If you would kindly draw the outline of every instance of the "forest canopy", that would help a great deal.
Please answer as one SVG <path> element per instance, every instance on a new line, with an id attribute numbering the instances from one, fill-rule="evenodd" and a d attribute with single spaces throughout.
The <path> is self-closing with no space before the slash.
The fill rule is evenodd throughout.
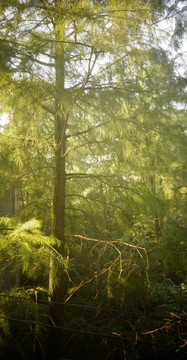
<path id="1" fill-rule="evenodd" d="M 121 359 L 184 359 L 186 346 L 185 330 L 186 254 L 186 106 L 185 32 L 187 8 L 184 1 L 175 0 L 171 1 L 69 0 L 0 0 L 0 119 L 7 118 L 7 124 L 0 127 L 0 202 L 11 190 L 18 202 L 13 218 L 0 216 L 0 357 L 14 359 Z"/>

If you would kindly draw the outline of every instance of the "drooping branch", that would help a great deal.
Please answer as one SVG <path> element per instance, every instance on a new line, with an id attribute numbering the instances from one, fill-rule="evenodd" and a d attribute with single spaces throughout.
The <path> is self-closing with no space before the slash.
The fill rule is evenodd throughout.
<path id="1" fill-rule="evenodd" d="M 105 123 L 105 122 L 98 124 L 94 126 L 92 126 L 88 128 L 85 130 L 71 134 L 66 135 L 66 138 L 70 138 L 76 136 L 83 135 L 88 133 L 99 127 L 103 126 Z"/>

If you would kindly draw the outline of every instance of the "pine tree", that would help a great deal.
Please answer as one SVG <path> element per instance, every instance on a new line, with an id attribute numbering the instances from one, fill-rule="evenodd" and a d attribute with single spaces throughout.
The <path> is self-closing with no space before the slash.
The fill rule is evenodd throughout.
<path id="1" fill-rule="evenodd" d="M 80 196 L 79 208 L 82 212 L 83 197 L 85 196 L 88 208 L 83 216 L 78 216 L 79 224 L 75 229 L 80 229 L 80 222 L 83 218 L 85 226 L 97 235 L 116 236 L 116 223 L 122 223 L 121 231 L 125 231 L 124 222 L 132 224 L 137 213 L 141 213 L 145 203 L 152 217 L 159 222 L 164 214 L 158 212 L 159 195 L 155 194 L 158 190 L 160 178 L 167 169 L 159 165 L 164 156 L 164 162 L 169 162 L 170 144 L 165 150 L 164 141 L 167 132 L 171 131 L 170 143 L 175 133 L 167 122 L 171 112 L 175 110 L 173 103 L 177 99 L 180 103 L 183 96 L 184 81 L 175 76 L 173 63 L 163 50 L 159 49 L 152 22 L 154 18 L 151 1 L 146 3 L 115 1 L 84 1 L 60 1 L 22 2 L 16 1 L 2 2 L 1 19 L 3 26 L 1 32 L 1 43 L 9 52 L 2 50 L 8 58 L 1 60 L 1 68 L 7 70 L 7 60 L 9 79 L 2 91 L 10 93 L 6 105 L 11 108 L 13 115 L 12 122 L 19 142 L 15 150 L 15 159 L 26 162 L 31 155 L 34 163 L 38 161 L 37 167 L 27 165 L 35 175 L 38 169 L 53 166 L 53 199 L 51 223 L 51 232 L 56 241 L 55 249 L 63 259 L 65 255 L 65 229 L 73 226 L 73 222 L 66 219 L 71 216 L 71 205 L 75 209 L 77 196 Z M 50 287 L 52 299 L 58 302 L 63 302 L 66 289 L 63 263 L 58 264 L 58 269 L 51 260 Z M 100 200 L 100 221 L 93 225 L 93 206 L 89 204 L 89 197 L 95 203 Z M 61 307 L 55 307 L 55 323 L 61 327 L 63 323 Z M 118 222 L 110 223 L 113 207 L 117 200 Z M 172 121 L 175 128 L 176 116 L 172 116 Z M 184 135 L 181 124 L 180 128 L 182 140 Z M 121 196 L 127 204 L 124 209 Z M 179 109 L 177 116 L 183 116 Z M 74 192 L 75 182 L 78 194 Z M 96 217 L 98 208 L 94 207 Z M 173 92 L 177 86 L 178 93 Z M 76 210 L 72 211 L 74 218 Z M 159 172 L 154 174 L 157 167 Z M 160 147 L 162 141 L 162 152 Z M 154 206 L 149 205 L 154 202 Z M 56 283 L 54 277 L 58 279 Z"/>

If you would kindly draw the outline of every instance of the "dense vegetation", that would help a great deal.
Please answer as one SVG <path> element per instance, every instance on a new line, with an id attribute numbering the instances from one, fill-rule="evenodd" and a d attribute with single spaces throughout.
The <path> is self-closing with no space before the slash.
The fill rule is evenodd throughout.
<path id="1" fill-rule="evenodd" d="M 0 218 L 0 359 L 99 359 L 103 360 L 166 359 L 185 359 L 186 340 L 185 336 L 186 254 L 186 204 L 185 199 L 186 147 L 186 81 L 182 49 L 185 27 L 185 1 L 144 1 L 32 0 L 2 0 L 0 4 L 0 112 L 8 116 L 8 123 L 0 129 L 0 197 L 13 187 L 19 195 L 19 209 L 13 218 Z"/>

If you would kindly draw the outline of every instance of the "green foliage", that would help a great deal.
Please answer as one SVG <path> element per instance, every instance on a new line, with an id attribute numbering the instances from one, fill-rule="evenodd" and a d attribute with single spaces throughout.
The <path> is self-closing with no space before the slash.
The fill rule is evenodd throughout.
<path id="1" fill-rule="evenodd" d="M 40 326 L 39 323 L 47 324 L 48 314 L 48 308 L 45 303 L 38 303 L 39 300 L 46 299 L 47 295 L 43 289 L 34 289 L 26 290 L 21 288 L 19 289 L 13 289 L 0 294 L 0 302 L 1 310 L 3 311 L 1 324 L 2 326 L 1 331 L 6 332 L 6 338 L 5 335 L 3 341 L 0 345 L 0 350 L 1 358 L 20 359 L 32 359 L 34 355 L 42 356 L 43 346 L 46 340 L 46 333 L 43 327 Z"/>
<path id="2" fill-rule="evenodd" d="M 0 316 L 0 347 L 4 342 L 7 336 L 10 335 L 10 331 L 8 321 L 6 319 L 6 314 L 2 312 L 2 311 L 1 309 Z"/>
<path id="3" fill-rule="evenodd" d="M 187 231 L 185 221 L 185 215 L 184 217 L 174 218 L 168 218 L 164 228 L 161 247 L 161 258 L 163 262 L 167 276 L 176 284 L 180 284 L 186 282 L 187 270 L 186 264 L 187 258 L 186 244 L 185 239 L 186 239 Z"/>
<path id="4" fill-rule="evenodd" d="M 15 56 L 14 55 L 14 48 L 8 43 L 5 40 L 1 39 L 0 40 L 0 72 L 5 73 L 9 71 L 10 71 L 10 63 L 11 57 Z"/>
<path id="5" fill-rule="evenodd" d="M 15 223 L 9 219 L 2 218 L 1 225 L 3 224 L 4 229 L 1 235 L 0 252 L 1 250 L 2 278 L 3 276 L 3 271 L 7 272 L 7 268 L 10 268 L 10 274 L 20 277 L 24 275 L 31 281 L 36 281 L 34 280 L 42 281 L 42 283 L 47 284 L 48 279 L 49 263 L 49 246 L 54 243 L 50 238 L 43 235 L 41 231 L 41 223 L 37 220 L 30 220 L 29 222 L 15 226 Z M 14 223 L 15 229 L 9 230 L 9 225 L 13 226 Z"/>

